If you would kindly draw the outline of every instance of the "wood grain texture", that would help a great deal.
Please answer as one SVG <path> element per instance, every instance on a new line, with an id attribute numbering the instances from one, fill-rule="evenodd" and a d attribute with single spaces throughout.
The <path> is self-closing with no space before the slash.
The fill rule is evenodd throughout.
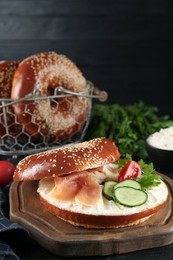
<path id="1" fill-rule="evenodd" d="M 112 0 L 105 1 L 101 0 L 40 0 L 36 1 L 32 0 L 0 0 L 0 60 L 7 59 L 23 59 L 28 56 L 43 51 L 52 50 L 66 55 L 74 61 L 81 69 L 87 78 L 95 83 L 95 85 L 107 90 L 109 94 L 108 103 L 116 103 L 125 104 L 132 103 L 142 100 L 148 105 L 158 106 L 160 114 L 168 114 L 173 117 L 172 105 L 173 89 L 173 75 L 172 71 L 173 49 L 173 18 L 172 14 L 173 2 L 170 0 L 165 1 L 159 0 L 128 1 Z"/>

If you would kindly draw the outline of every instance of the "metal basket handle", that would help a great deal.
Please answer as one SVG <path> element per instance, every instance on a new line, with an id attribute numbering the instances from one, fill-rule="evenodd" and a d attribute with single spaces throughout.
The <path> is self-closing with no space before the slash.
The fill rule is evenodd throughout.
<path id="1" fill-rule="evenodd" d="M 94 87 L 93 92 L 93 94 L 97 97 L 100 102 L 105 102 L 106 101 L 108 97 L 108 93 L 105 91 L 103 91 L 96 87 Z"/>
<path id="2" fill-rule="evenodd" d="M 103 91 L 98 88 L 94 86 L 92 82 L 88 81 L 89 84 L 92 89 L 93 89 L 92 94 L 89 94 L 88 91 L 80 92 L 74 92 L 66 89 L 60 86 L 56 87 L 54 93 L 54 95 L 50 96 L 43 96 L 40 90 L 36 89 L 31 93 L 29 93 L 25 96 L 22 98 L 14 100 L 8 99 L 0 99 L 1 102 L 0 109 L 7 107 L 11 105 L 25 101 L 34 101 L 35 99 L 35 98 L 43 100 L 44 99 L 56 98 L 60 98 L 70 96 L 78 96 L 90 98 L 95 98 L 99 100 L 100 102 L 104 102 L 106 101 L 108 97 L 108 93 L 105 91 Z"/>

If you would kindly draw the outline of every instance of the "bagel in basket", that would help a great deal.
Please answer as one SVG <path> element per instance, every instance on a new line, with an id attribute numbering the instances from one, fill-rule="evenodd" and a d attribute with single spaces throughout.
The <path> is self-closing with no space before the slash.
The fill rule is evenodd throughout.
<path id="1" fill-rule="evenodd" d="M 12 85 L 13 75 L 19 64 L 19 62 L 17 61 L 0 61 L 0 99 L 9 99 L 10 102 Z M 21 130 L 21 125 L 15 121 L 15 115 L 12 106 L 9 106 L 5 108 L 5 113 L 0 107 L 0 135 L 1 137 L 5 135 L 9 136 L 9 134 L 13 136 L 16 136 Z M 2 104 L 2 103 L 0 104 L 1 106 Z"/>
<path id="2" fill-rule="evenodd" d="M 28 99 L 22 102 L 18 102 L 13 105 L 15 113 L 19 121 L 24 126 L 26 131 L 33 137 L 37 139 L 51 141 L 60 141 L 67 140 L 80 131 L 87 119 L 91 104 L 90 99 L 80 95 L 62 96 L 61 98 L 62 91 L 58 91 L 58 93 L 54 93 L 55 87 L 62 87 L 66 90 L 79 93 L 82 92 L 88 94 L 90 87 L 87 81 L 79 69 L 70 59 L 65 56 L 52 51 L 32 55 L 21 61 L 15 72 L 13 80 L 11 95 L 12 100 L 24 98 L 28 95 L 33 95 L 34 100 Z M 60 96 L 60 97 L 52 99 L 55 94 Z"/>
<path id="3" fill-rule="evenodd" d="M 116 145 L 110 140 L 103 137 L 80 143 L 66 146 L 40 153 L 28 156 L 19 162 L 14 173 L 14 181 L 39 180 L 38 193 L 42 202 L 46 206 L 47 210 L 61 219 L 76 226 L 80 226 L 88 228 L 115 228 L 134 225 L 141 223 L 158 211 L 165 204 L 168 194 L 167 185 L 161 180 L 158 186 L 152 187 L 145 192 L 138 189 L 133 189 L 135 193 L 145 194 L 147 199 L 144 203 L 138 206 L 125 206 L 117 201 L 107 199 L 103 194 L 103 186 L 110 181 L 117 181 L 121 172 L 119 169 L 117 162 L 120 158 L 120 154 Z"/>

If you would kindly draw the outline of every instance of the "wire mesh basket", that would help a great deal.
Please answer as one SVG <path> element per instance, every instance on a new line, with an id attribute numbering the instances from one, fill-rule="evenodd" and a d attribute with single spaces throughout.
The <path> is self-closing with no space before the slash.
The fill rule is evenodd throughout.
<path id="1" fill-rule="evenodd" d="M 89 122 L 90 115 L 92 106 L 92 99 L 95 98 L 100 99 L 103 97 L 98 94 L 102 93 L 96 89 L 91 82 L 88 82 L 90 87 L 84 92 L 79 92 L 79 93 L 70 91 L 62 87 L 58 87 L 54 89 L 54 94 L 50 96 L 45 96 L 37 90 L 29 94 L 23 98 L 17 100 L 5 99 L 0 98 L 0 134 L 1 132 L 0 141 L 0 154 L 4 155 L 17 156 L 25 155 L 34 153 L 39 152 L 50 149 L 60 146 L 78 142 L 82 141 L 86 132 Z M 54 113 L 55 115 L 64 100 L 72 113 L 70 115 L 70 120 L 73 120 L 76 128 L 71 134 L 67 136 L 62 138 L 61 135 L 52 137 L 52 135 L 49 130 L 44 133 L 42 132 L 43 126 L 42 124 L 38 124 L 34 122 L 35 118 L 33 112 L 28 112 L 30 104 L 33 102 L 38 106 L 42 106 L 43 114 L 47 120 L 47 129 L 50 129 L 50 125 L 54 119 L 50 113 L 53 106 Z M 76 115 L 73 115 L 74 111 L 69 108 L 74 105 L 71 100 L 71 97 L 77 97 L 83 103 L 82 108 L 83 120 L 76 121 Z M 20 104 L 23 108 L 24 113 L 29 115 L 27 123 L 23 124 L 19 121 L 19 119 L 14 112 L 14 105 Z M 28 132 L 28 128 L 31 123 L 37 125 L 37 129 L 35 134 Z M 59 119 L 58 124 L 63 124 L 61 119 Z M 46 109 L 44 109 L 44 104 L 46 104 Z M 66 127 L 64 124 L 61 128 Z"/>

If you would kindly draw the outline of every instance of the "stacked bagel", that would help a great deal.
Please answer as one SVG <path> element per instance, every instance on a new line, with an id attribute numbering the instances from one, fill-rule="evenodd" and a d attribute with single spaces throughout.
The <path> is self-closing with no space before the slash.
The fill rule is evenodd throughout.
<path id="1" fill-rule="evenodd" d="M 50 51 L 41 53 L 28 57 L 21 62 L 15 61 L 2 61 L 0 64 L 0 99 L 9 99 L 17 101 L 23 98 L 26 100 L 19 102 L 15 102 L 13 105 L 6 108 L 6 113 L 5 118 L 1 108 L 0 113 L 0 136 L 8 134 L 14 136 L 18 135 L 23 128 L 31 137 L 42 140 L 46 137 L 48 141 L 56 140 L 59 141 L 65 140 L 69 138 L 79 131 L 85 122 L 90 108 L 90 100 L 82 96 L 71 96 L 59 98 L 53 101 L 49 98 L 38 98 L 41 96 L 49 97 L 53 95 L 56 87 L 60 86 L 68 90 L 76 92 L 84 92 L 89 91 L 89 85 L 79 69 L 72 61 L 65 56 Z M 35 100 L 24 98 L 33 93 L 37 93 L 38 99 L 35 95 Z M 61 95 L 63 93 L 59 92 L 57 93 Z"/>

